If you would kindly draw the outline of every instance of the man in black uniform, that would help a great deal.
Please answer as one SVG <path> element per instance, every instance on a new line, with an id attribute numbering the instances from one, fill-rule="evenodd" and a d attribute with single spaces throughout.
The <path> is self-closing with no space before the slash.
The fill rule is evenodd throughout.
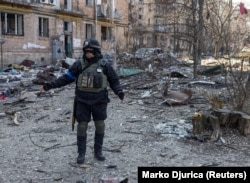
<path id="1" fill-rule="evenodd" d="M 107 86 L 109 85 L 115 94 L 122 100 L 124 100 L 124 93 L 120 84 L 119 79 L 116 73 L 110 64 L 102 61 L 101 47 L 98 41 L 94 39 L 88 39 L 84 41 L 83 48 L 83 58 L 81 61 L 77 61 L 69 68 L 68 72 L 53 82 L 44 84 L 41 89 L 41 93 L 47 91 L 53 88 L 58 88 L 66 85 L 75 81 L 76 81 L 75 98 L 75 116 L 78 123 L 77 128 L 77 141 L 78 151 L 77 164 L 83 164 L 85 160 L 86 146 L 87 134 L 88 122 L 90 122 L 92 116 L 95 126 L 94 149 L 94 154 L 97 159 L 101 161 L 105 160 L 102 150 L 105 127 L 104 121 L 107 117 L 107 105 L 109 102 Z"/>

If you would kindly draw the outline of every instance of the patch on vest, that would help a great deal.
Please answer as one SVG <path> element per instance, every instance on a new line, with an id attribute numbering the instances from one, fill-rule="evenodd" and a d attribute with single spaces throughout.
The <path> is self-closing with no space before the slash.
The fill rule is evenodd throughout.
<path id="1" fill-rule="evenodd" d="M 88 88 L 100 88 L 102 87 L 103 79 L 102 75 L 98 74 L 88 73 L 83 73 L 81 81 L 82 81 L 81 83 L 81 87 Z"/>

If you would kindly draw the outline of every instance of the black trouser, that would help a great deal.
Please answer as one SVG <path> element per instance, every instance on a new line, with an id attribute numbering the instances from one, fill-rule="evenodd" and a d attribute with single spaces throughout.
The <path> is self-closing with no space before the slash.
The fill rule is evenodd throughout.
<path id="1" fill-rule="evenodd" d="M 92 116 L 95 124 L 95 139 L 94 149 L 95 153 L 100 152 L 102 151 L 103 139 L 104 138 L 105 126 L 104 120 L 107 118 L 107 104 L 105 103 L 93 105 L 89 105 L 82 103 L 77 103 L 77 107 L 76 116 L 77 120 L 79 123 L 77 127 L 77 137 L 78 153 L 82 153 L 85 154 L 86 150 L 86 146 L 87 132 L 88 124 L 91 120 L 91 116 Z"/>
<path id="2" fill-rule="evenodd" d="M 86 103 L 77 102 L 76 111 L 76 118 L 78 122 L 84 122 L 82 121 L 89 122 L 90 122 L 92 117 L 94 121 L 96 121 L 105 120 L 107 117 L 107 103 L 101 103 L 92 105 L 84 104 Z"/>

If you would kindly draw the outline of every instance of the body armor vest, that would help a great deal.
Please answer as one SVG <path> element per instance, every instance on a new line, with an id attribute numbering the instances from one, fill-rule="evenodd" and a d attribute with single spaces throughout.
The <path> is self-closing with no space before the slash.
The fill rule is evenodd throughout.
<path id="1" fill-rule="evenodd" d="M 107 76 L 103 73 L 104 65 L 102 64 L 102 60 L 97 61 L 99 62 L 94 63 L 89 66 L 78 76 L 77 83 L 77 87 L 80 91 L 95 92 L 99 92 L 107 88 L 108 84 L 107 80 Z M 81 61 L 82 67 L 82 68 L 86 67 L 87 63 L 84 62 L 84 60 Z"/>

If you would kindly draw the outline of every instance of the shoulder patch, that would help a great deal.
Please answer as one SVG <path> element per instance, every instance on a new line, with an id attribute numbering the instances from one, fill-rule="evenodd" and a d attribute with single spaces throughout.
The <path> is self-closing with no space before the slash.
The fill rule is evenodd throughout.
<path id="1" fill-rule="evenodd" d="M 101 64 L 100 65 L 104 67 L 105 66 L 107 65 L 107 61 L 102 59 L 101 62 Z"/>

